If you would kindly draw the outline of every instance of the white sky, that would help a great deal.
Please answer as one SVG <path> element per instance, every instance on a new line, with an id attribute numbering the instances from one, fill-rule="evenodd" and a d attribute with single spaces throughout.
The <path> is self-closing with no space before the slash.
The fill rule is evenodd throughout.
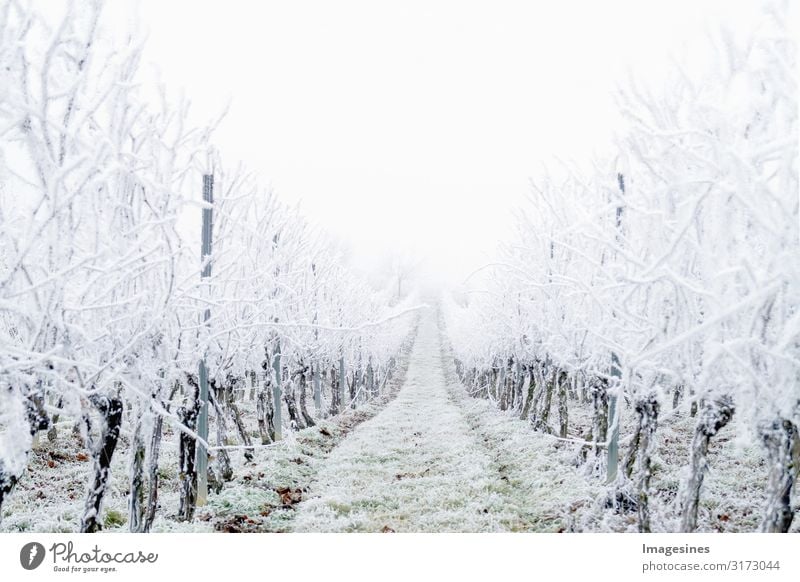
<path id="1" fill-rule="evenodd" d="M 671 54 L 682 60 L 697 47 L 686 43 L 701 38 L 707 22 L 747 23 L 756 2 L 684 0 L 657 1 L 629 0 L 524 2 L 364 1 L 255 1 L 141 0 L 139 13 L 149 38 L 144 60 L 155 62 L 168 88 L 190 95 L 198 121 L 212 117 L 230 101 L 231 110 L 215 141 L 229 163 L 241 159 L 264 178 L 287 203 L 301 200 L 306 215 L 346 241 L 360 262 L 370 266 L 390 252 L 413 253 L 447 280 L 458 280 L 491 258 L 496 242 L 511 230 L 513 207 L 522 203 L 531 177 L 557 157 L 581 160 L 608 147 L 616 121 L 611 93 L 631 69 L 639 77 L 658 79 Z"/>

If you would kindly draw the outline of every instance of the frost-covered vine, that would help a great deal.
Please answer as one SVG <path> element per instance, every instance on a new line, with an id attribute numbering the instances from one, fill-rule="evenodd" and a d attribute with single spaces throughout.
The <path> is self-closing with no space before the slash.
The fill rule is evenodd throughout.
<path id="1" fill-rule="evenodd" d="M 633 82 L 619 94 L 619 105 L 628 123 L 618 137 L 618 155 L 587 172 L 569 168 L 536 182 L 520 220 L 516 242 L 505 249 L 480 292 L 445 298 L 445 314 L 462 380 L 471 392 L 496 400 L 501 408 L 514 408 L 537 428 L 582 445 L 585 462 L 601 468 L 615 427 L 624 427 L 619 440 L 623 448 L 614 490 L 626 492 L 611 498 L 637 508 L 641 531 L 652 529 L 648 508 L 653 440 L 663 419 L 689 413 L 697 419 L 682 485 L 675 500 L 682 531 L 694 530 L 711 439 L 737 414 L 750 441 L 761 445 L 768 475 L 761 530 L 788 531 L 793 517 L 792 493 L 798 470 L 798 429 L 800 422 L 800 233 L 798 229 L 798 161 L 796 49 L 786 29 L 785 5 L 774 3 L 746 42 L 737 42 L 723 32 L 713 41 L 717 64 L 699 76 L 677 68 L 658 98 Z M 586 434 L 571 434 L 569 412 L 574 405 L 592 410 L 592 425 Z"/>
<path id="2" fill-rule="evenodd" d="M 59 419 L 70 418 L 80 431 L 92 464 L 80 530 L 96 531 L 102 527 L 101 510 L 121 429 L 131 436 L 129 520 L 132 531 L 149 531 L 158 505 L 158 469 L 165 424 L 178 432 L 182 489 L 180 516 L 191 520 L 195 508 L 199 364 L 204 361 L 211 386 L 208 405 L 215 424 L 206 445 L 214 458 L 208 477 L 216 488 L 232 477 L 229 448 L 251 458 L 254 449 L 279 439 L 282 432 L 310 427 L 317 420 L 363 403 L 381 392 L 415 321 L 413 299 L 374 288 L 352 269 L 335 245 L 241 169 L 228 169 L 211 145 L 214 126 L 194 128 L 187 122 L 187 105 L 164 98 L 159 108 L 140 96 L 136 71 L 142 48 L 134 40 L 118 43 L 103 33 L 103 2 L 71 4 L 54 23 L 24 4 L 14 0 L 0 4 L 0 509 L 24 473 L 31 448 L 43 432 L 57 440 Z M 202 278 L 199 251 L 200 195 L 205 174 L 211 177 L 215 188 L 211 277 Z M 255 400 L 260 443 L 246 429 L 240 403 L 247 396 Z"/>

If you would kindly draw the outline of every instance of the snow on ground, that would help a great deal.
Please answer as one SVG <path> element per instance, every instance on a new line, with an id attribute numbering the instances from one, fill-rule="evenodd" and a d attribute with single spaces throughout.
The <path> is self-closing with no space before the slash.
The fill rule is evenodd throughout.
<path id="1" fill-rule="evenodd" d="M 433 317 L 422 322 L 411 356 L 406 382 L 396 399 L 372 419 L 357 427 L 327 459 L 310 491 L 311 498 L 300 504 L 293 525 L 293 531 L 405 531 L 409 532 L 444 531 L 565 531 L 570 502 L 590 500 L 597 491 L 570 465 L 553 455 L 553 441 L 533 435 L 527 424 L 491 409 L 489 403 L 470 399 L 457 383 L 443 356 L 441 335 Z"/>
<path id="2" fill-rule="evenodd" d="M 635 511 L 616 512 L 607 507 L 607 489 L 589 464 L 576 463 L 581 446 L 534 430 L 514 412 L 498 410 L 489 400 L 471 398 L 457 380 L 449 347 L 431 312 L 423 319 L 411 353 L 403 356 L 397 373 L 381 398 L 299 432 L 288 431 L 279 445 L 256 449 L 254 461 L 246 464 L 239 452 L 232 454 L 235 477 L 217 494 L 212 493 L 191 524 L 177 521 L 178 493 L 176 435 L 166 426 L 161 466 L 160 509 L 153 530 L 163 532 L 210 531 L 235 532 L 324 531 L 390 532 L 481 531 L 637 531 Z M 50 443 L 43 437 L 31 456 L 29 468 L 3 510 L 0 531 L 76 532 L 91 464 L 78 437 L 70 432 L 74 419 L 61 421 L 59 438 Z M 701 499 L 699 531 L 754 531 L 760 518 L 766 474 L 761 453 L 737 440 L 737 417 L 712 442 L 709 470 Z M 654 531 L 673 531 L 677 528 L 676 495 L 688 457 L 687 450 L 695 420 L 687 415 L 666 415 L 657 434 L 653 480 L 652 508 Z M 127 531 L 128 455 L 129 434 L 124 431 L 112 464 L 112 483 L 104 508 L 105 531 Z M 572 403 L 570 436 L 578 439 L 590 420 L 585 406 Z M 258 441 L 251 400 L 241 402 L 252 436 Z M 633 422 L 628 409 L 623 420 Z"/>
<path id="3" fill-rule="evenodd" d="M 317 426 L 295 432 L 287 430 L 279 444 L 255 449 L 253 462 L 245 462 L 240 452 L 232 453 L 231 460 L 235 475 L 232 481 L 225 484 L 221 492 L 209 494 L 208 505 L 198 508 L 195 521 L 189 523 L 178 521 L 175 516 L 179 502 L 179 487 L 177 465 L 177 434 L 169 425 L 165 425 L 159 469 L 159 509 L 153 527 L 153 532 L 225 532 L 286 531 L 294 513 L 294 505 L 301 499 L 308 484 L 313 481 L 317 468 L 329 453 L 355 426 L 378 413 L 397 393 L 404 379 L 408 356 L 403 353 L 396 372 L 379 397 L 357 408 L 318 422 Z M 81 440 L 72 430 L 75 418 L 60 421 L 58 438 L 50 443 L 42 433 L 39 444 L 32 452 L 28 468 L 3 508 L 0 532 L 77 532 L 86 493 L 86 484 L 91 473 L 91 463 Z M 129 418 L 124 424 L 119 445 L 113 458 L 110 485 L 102 511 L 105 532 L 128 532 L 127 518 L 129 449 L 131 437 L 128 428 L 133 424 Z M 255 419 L 255 403 L 250 399 L 240 403 L 253 442 L 259 441 Z"/>

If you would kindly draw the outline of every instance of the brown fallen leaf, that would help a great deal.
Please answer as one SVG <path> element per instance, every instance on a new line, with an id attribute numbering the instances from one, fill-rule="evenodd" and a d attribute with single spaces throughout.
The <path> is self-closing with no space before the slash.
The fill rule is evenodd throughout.
<path id="1" fill-rule="evenodd" d="M 75 457 L 77 461 L 84 462 L 88 461 L 89 459 L 88 455 L 84 453 L 78 453 Z"/>
<path id="2" fill-rule="evenodd" d="M 275 489 L 276 493 L 280 496 L 281 501 L 284 506 L 290 506 L 301 501 L 302 497 L 302 491 L 297 488 L 293 489 L 288 487 L 282 487 Z"/>
<path id="3" fill-rule="evenodd" d="M 381 533 L 396 533 L 396 531 L 387 525 L 386 525 L 381 529 Z"/>
<path id="4" fill-rule="evenodd" d="M 229 518 L 214 525 L 214 530 L 226 533 L 242 533 L 253 530 L 253 528 L 248 528 L 247 524 L 256 523 L 245 515 L 234 515 Z"/>

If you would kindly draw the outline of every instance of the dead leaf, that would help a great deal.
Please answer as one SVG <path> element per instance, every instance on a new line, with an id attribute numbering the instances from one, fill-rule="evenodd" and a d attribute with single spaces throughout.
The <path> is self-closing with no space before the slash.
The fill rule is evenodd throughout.
<path id="1" fill-rule="evenodd" d="M 297 488 L 282 487 L 275 489 L 276 493 L 280 496 L 281 501 L 284 506 L 291 506 L 296 503 L 300 502 L 302 498 L 302 491 Z"/>
<path id="2" fill-rule="evenodd" d="M 249 531 L 254 531 L 254 528 L 248 526 L 248 524 L 255 524 L 256 522 L 245 515 L 234 515 L 224 521 L 219 522 L 214 525 L 214 530 L 226 533 L 241 533 Z"/>

